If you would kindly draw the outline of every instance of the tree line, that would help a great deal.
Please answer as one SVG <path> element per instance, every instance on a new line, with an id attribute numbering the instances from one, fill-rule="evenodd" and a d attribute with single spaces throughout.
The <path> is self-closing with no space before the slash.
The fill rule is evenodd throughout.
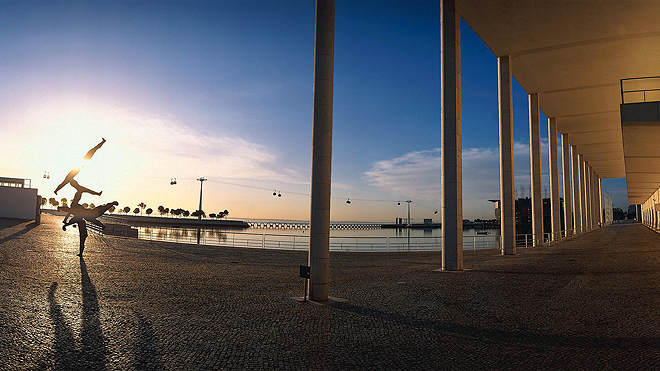
<path id="1" fill-rule="evenodd" d="M 217 213 L 211 213 L 207 215 L 203 210 L 197 210 L 191 213 L 190 211 L 180 208 L 168 208 L 161 205 L 157 209 L 158 213 L 162 216 L 190 217 L 188 216 L 196 217 L 223 218 L 229 214 L 228 210 L 221 211 Z M 112 215 L 115 211 L 119 214 L 123 213 L 128 214 L 132 211 L 133 213 L 142 215 L 143 212 L 149 216 L 155 211 L 151 208 L 147 208 L 147 206 L 144 202 L 140 202 L 133 210 L 130 206 L 118 207 L 113 206 L 108 210 Z M 59 206 L 68 207 L 68 200 L 65 198 L 60 199 L 59 201 L 53 197 L 47 199 L 42 197 L 41 204 L 42 207 L 49 203 L 54 209 Z M 96 207 L 93 203 L 84 203 L 80 205 L 87 209 L 92 209 Z"/>

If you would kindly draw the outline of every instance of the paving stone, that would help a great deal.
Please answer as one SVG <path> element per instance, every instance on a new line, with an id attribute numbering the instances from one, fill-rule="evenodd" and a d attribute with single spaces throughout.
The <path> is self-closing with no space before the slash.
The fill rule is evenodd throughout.
<path id="1" fill-rule="evenodd" d="M 640 224 L 620 223 L 579 236 L 551 247 L 519 249 L 516 256 L 501 256 L 496 250 L 466 251 L 463 273 L 436 272 L 442 261 L 438 252 L 402 253 L 331 253 L 331 296 L 347 300 L 320 305 L 290 299 L 302 295 L 304 283 L 298 276 L 298 266 L 306 264 L 307 253 L 187 245 L 90 234 L 83 261 L 76 256 L 78 240 L 76 229 L 60 230 L 60 218 L 45 214 L 40 225 L 0 218 L 0 370 L 137 370 L 308 369 L 322 370 L 443 369 L 576 369 L 652 369 L 660 367 L 660 236 Z"/>

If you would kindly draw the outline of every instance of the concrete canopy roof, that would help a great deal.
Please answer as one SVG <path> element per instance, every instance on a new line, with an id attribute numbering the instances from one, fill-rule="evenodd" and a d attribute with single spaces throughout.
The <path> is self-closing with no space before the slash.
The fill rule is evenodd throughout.
<path id="1" fill-rule="evenodd" d="M 556 117 L 559 132 L 569 135 L 569 142 L 576 146 L 578 150 L 600 178 L 626 177 L 623 147 L 620 110 L 621 98 L 620 79 L 660 75 L 660 1 L 584 0 L 513 0 L 503 1 L 481 0 L 460 0 L 459 13 L 496 56 L 511 56 L 512 74 L 527 93 L 539 93 L 539 106 L 547 117 Z M 660 172 L 660 164 L 653 172 Z"/>

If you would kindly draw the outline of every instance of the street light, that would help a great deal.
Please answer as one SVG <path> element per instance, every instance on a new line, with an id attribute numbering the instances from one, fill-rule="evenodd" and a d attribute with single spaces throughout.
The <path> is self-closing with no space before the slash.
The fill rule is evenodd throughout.
<path id="1" fill-rule="evenodd" d="M 207 180 L 206 178 L 202 177 L 201 177 L 196 181 L 200 181 L 200 197 L 199 210 L 200 212 L 198 216 L 199 220 L 201 220 L 202 216 L 201 212 L 202 210 L 202 190 L 203 182 Z"/>

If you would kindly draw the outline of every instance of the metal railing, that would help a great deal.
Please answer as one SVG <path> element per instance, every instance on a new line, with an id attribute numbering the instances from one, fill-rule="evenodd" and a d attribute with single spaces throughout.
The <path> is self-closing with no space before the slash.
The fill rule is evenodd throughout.
<path id="1" fill-rule="evenodd" d="M 309 244 L 309 236 L 278 234 L 234 232 L 215 230 L 203 230 L 161 227 L 139 227 L 138 238 L 146 240 L 218 246 L 269 249 L 292 250 L 308 250 Z M 399 252 L 440 251 L 442 247 L 441 237 L 428 237 L 424 236 L 416 237 L 399 236 L 351 237 L 338 237 L 330 236 L 330 251 L 359 252 Z M 492 249 L 500 249 L 500 235 L 485 235 L 483 236 L 463 236 L 463 250 Z"/>
<path id="2" fill-rule="evenodd" d="M 562 241 L 582 234 L 594 230 L 599 229 L 599 225 L 595 225 L 588 228 L 584 228 L 583 230 L 574 229 L 558 231 L 553 233 L 543 233 L 543 240 L 541 244 L 545 246 L 550 246 L 557 243 Z M 533 234 L 516 234 L 516 247 L 531 247 L 535 246 Z"/>
<path id="3" fill-rule="evenodd" d="M 626 78 L 620 80 L 621 92 L 621 104 L 660 101 L 660 76 L 654 76 L 652 77 Z"/>
<path id="4" fill-rule="evenodd" d="M 309 236 L 279 234 L 236 232 L 208 229 L 192 229 L 161 227 L 136 227 L 139 229 L 138 238 L 146 240 L 228 247 L 307 251 L 309 246 Z M 400 236 L 346 237 L 330 236 L 330 251 L 357 252 L 402 252 L 441 251 L 442 247 L 441 237 L 423 236 L 416 237 Z M 554 233 L 554 240 L 550 233 L 544 233 L 542 242 L 535 244 L 532 234 L 516 234 L 516 247 L 532 247 L 538 244 L 548 246 L 598 228 L 598 226 L 593 226 L 582 231 L 574 230 L 563 230 Z M 463 250 L 501 249 L 501 235 L 487 235 L 463 236 Z"/>

